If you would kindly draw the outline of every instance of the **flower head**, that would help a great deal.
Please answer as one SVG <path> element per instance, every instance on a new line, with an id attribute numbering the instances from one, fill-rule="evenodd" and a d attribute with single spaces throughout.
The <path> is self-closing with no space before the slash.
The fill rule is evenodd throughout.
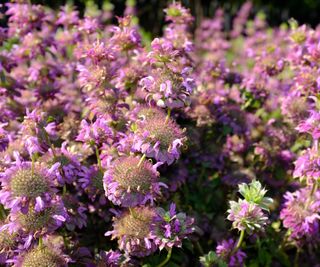
<path id="1" fill-rule="evenodd" d="M 175 60 L 179 53 L 179 51 L 174 49 L 172 43 L 164 39 L 155 38 L 152 42 L 151 45 L 152 50 L 148 55 L 149 62 L 152 63 L 160 62 L 165 63 L 173 62 Z"/>
<path id="2" fill-rule="evenodd" d="M 115 59 L 115 55 L 112 47 L 108 47 L 102 42 L 98 40 L 91 45 L 88 45 L 83 48 L 80 55 L 82 59 L 83 58 L 87 60 L 90 59 L 92 63 L 97 65 L 99 63 L 106 61 L 112 61 Z"/>
<path id="3" fill-rule="evenodd" d="M 194 80 L 190 76 L 191 68 L 184 68 L 180 73 L 174 72 L 168 69 L 163 70 L 159 69 L 153 72 L 152 75 L 145 77 L 140 80 L 140 84 L 147 93 L 146 99 L 150 102 L 154 102 L 158 106 L 162 108 L 168 107 L 172 109 L 177 108 L 181 108 L 189 104 L 190 100 L 189 97 L 195 86 Z"/>
<path id="4" fill-rule="evenodd" d="M 95 200 L 97 196 L 98 198 L 99 196 L 99 203 L 103 204 L 107 201 L 106 200 L 104 192 L 103 181 L 104 173 L 95 165 L 94 165 L 89 168 L 85 168 L 85 167 L 82 168 L 83 172 L 81 176 L 78 181 L 81 185 L 82 189 L 87 193 L 91 200 Z"/>
<path id="5" fill-rule="evenodd" d="M 83 203 L 77 195 L 69 193 L 65 193 L 62 198 L 67 214 L 65 225 L 68 230 L 70 231 L 74 231 L 77 226 L 80 230 L 81 229 L 87 225 L 87 205 Z"/>
<path id="6" fill-rule="evenodd" d="M 118 18 L 119 23 L 119 27 L 113 27 L 112 29 L 113 35 L 110 41 L 117 47 L 119 47 L 121 51 L 129 51 L 141 47 L 141 37 L 137 29 L 137 27 L 133 26 L 131 26 L 131 20 L 132 20 L 131 16 L 127 16 L 123 18 Z"/>
<path id="7" fill-rule="evenodd" d="M 144 206 L 133 208 L 120 214 L 114 218 L 113 227 L 113 231 L 106 232 L 106 235 L 112 235 L 112 239 L 118 238 L 119 249 L 123 250 L 131 255 L 139 257 L 144 257 L 149 255 L 153 253 L 157 248 L 151 237 L 150 232 L 152 223 L 155 216 L 155 210 L 152 208 Z"/>
<path id="8" fill-rule="evenodd" d="M 19 235 L 18 237 L 17 233 L 10 233 L 10 232 L 6 230 L 2 230 L 0 233 L 0 253 L 3 252 L 8 252 L 14 250 L 16 246 L 17 246 L 19 241 Z M 0 227 L 1 229 L 1 225 Z"/>
<path id="9" fill-rule="evenodd" d="M 22 36 L 27 33 L 31 31 L 35 28 L 40 26 L 45 17 L 45 13 L 44 8 L 40 5 L 30 5 L 26 3 L 12 2 L 14 3 L 7 3 L 6 5 L 8 9 L 5 14 L 9 16 L 9 35 L 12 36 L 18 34 Z"/>
<path id="10" fill-rule="evenodd" d="M 26 212 L 30 203 L 35 205 L 35 210 L 40 211 L 45 205 L 45 203 L 49 202 L 56 190 L 54 187 L 54 182 L 56 178 L 54 174 L 56 169 L 59 167 L 59 163 L 54 164 L 50 169 L 47 169 L 38 164 L 33 167 L 31 162 L 21 162 L 18 157 L 15 165 L 5 170 L 5 171 L 2 175 L 2 188 L 0 192 L 0 202 L 7 208 L 9 208 L 13 211 L 21 210 Z"/>
<path id="11" fill-rule="evenodd" d="M 59 166 L 56 170 L 55 173 L 57 180 L 61 185 L 73 183 L 78 177 L 82 176 L 83 171 L 80 163 L 77 157 L 69 151 L 67 149 L 67 144 L 65 141 L 60 148 L 55 148 L 54 151 L 51 149 L 40 158 L 40 161 L 46 163 L 50 168 L 55 164 L 59 164 Z"/>
<path id="12" fill-rule="evenodd" d="M 21 131 L 23 136 L 23 140 L 25 140 L 25 145 L 31 157 L 34 153 L 41 152 L 41 153 L 48 149 L 50 145 L 50 139 L 54 139 L 56 136 L 56 126 L 55 122 L 48 122 L 46 114 L 44 112 L 40 112 L 35 108 L 31 113 L 27 109 L 27 113 L 22 124 Z"/>
<path id="13" fill-rule="evenodd" d="M 320 157 L 318 156 L 318 152 L 313 148 L 304 151 L 302 155 L 298 157 L 298 158 L 295 163 L 295 168 L 293 174 L 294 178 L 306 179 L 306 180 L 308 184 L 312 184 L 316 182 L 319 178 L 320 172 Z"/>
<path id="14" fill-rule="evenodd" d="M 125 207 L 132 207 L 137 205 L 144 204 L 148 201 L 152 202 L 160 195 L 160 186 L 165 185 L 159 182 L 159 175 L 156 169 L 157 165 L 153 166 L 148 160 L 140 162 L 143 158 L 130 156 L 128 157 L 122 157 L 114 161 L 111 167 L 106 172 L 104 176 L 104 186 L 106 195 L 114 204 L 121 205 Z"/>
<path id="15" fill-rule="evenodd" d="M 118 251 L 108 250 L 110 251 L 104 251 L 100 253 L 101 261 L 101 266 L 118 267 L 121 263 L 121 261 L 123 257 L 122 253 Z M 100 266 L 100 264 L 97 265 Z"/>
<path id="16" fill-rule="evenodd" d="M 77 138 L 77 140 L 92 145 L 98 145 L 104 143 L 108 143 L 113 136 L 113 132 L 107 122 L 104 118 L 98 118 L 94 123 L 90 124 L 85 120 L 82 120 L 81 123 L 79 134 Z"/>
<path id="17" fill-rule="evenodd" d="M 193 21 L 193 18 L 191 14 L 190 15 L 190 11 L 182 6 L 179 2 L 171 4 L 164 10 L 166 14 L 166 21 L 171 21 L 176 24 L 191 24 L 189 23 Z"/>
<path id="18" fill-rule="evenodd" d="M 18 232 L 29 235 L 31 237 L 37 237 L 40 235 L 51 233 L 61 226 L 67 220 L 68 216 L 63 204 L 60 198 L 56 197 L 56 199 L 52 200 L 50 204 L 45 207 L 40 211 L 37 211 L 34 206 L 30 206 L 27 213 L 17 212 L 10 212 L 10 222 L 2 226 L 1 230 L 7 230 L 11 233 Z"/>
<path id="19" fill-rule="evenodd" d="M 268 219 L 265 215 L 262 210 L 257 204 L 250 202 L 246 200 L 239 199 L 238 202 L 230 201 L 230 208 L 228 211 L 229 214 L 227 218 L 234 223 L 232 223 L 233 228 L 237 229 L 240 231 L 246 230 L 249 234 L 257 230 L 262 230 L 266 224 Z"/>
<path id="20" fill-rule="evenodd" d="M 216 254 L 222 259 L 228 263 L 228 266 L 233 267 L 243 266 L 246 256 L 246 254 L 240 249 L 238 249 L 234 254 L 234 249 L 236 245 L 236 244 L 235 240 L 231 239 L 227 239 L 229 240 L 223 240 L 219 242 L 216 248 Z"/>
<path id="21" fill-rule="evenodd" d="M 320 135 L 320 125 L 319 127 L 320 121 L 320 112 L 318 112 L 313 110 L 309 112 L 312 114 L 305 120 L 300 123 L 296 128 L 299 132 L 308 133 L 312 135 L 313 139 L 319 139 Z"/>
<path id="22" fill-rule="evenodd" d="M 180 148 L 183 144 L 186 139 L 184 132 L 172 119 L 166 119 L 165 113 L 163 113 L 141 121 L 137 121 L 136 125 L 134 126 L 135 130 L 133 140 L 133 148 L 135 151 L 139 151 L 149 157 L 155 158 L 157 161 L 164 162 L 171 164 L 180 157 Z"/>
<path id="23" fill-rule="evenodd" d="M 194 225 L 194 220 L 186 215 L 185 213 L 177 213 L 175 204 L 171 203 L 169 212 L 164 210 L 165 209 L 159 208 L 157 209 L 156 214 L 152 227 L 152 235 L 154 239 L 155 244 L 161 249 L 165 247 L 170 248 L 174 246 L 182 247 L 182 240 L 192 233 L 194 230 L 193 223 Z"/>
<path id="24" fill-rule="evenodd" d="M 66 260 L 62 254 L 58 251 L 49 247 L 46 246 L 42 247 L 38 247 L 30 250 L 24 253 L 20 256 L 19 257 L 15 265 L 15 266 L 20 267 L 28 267 L 41 266 L 60 267 L 67 266 L 67 264 Z"/>
<path id="25" fill-rule="evenodd" d="M 290 237 L 293 239 L 300 239 L 304 237 L 309 238 L 310 241 L 315 238 L 319 231 L 319 223 L 320 215 L 319 217 L 320 199 L 320 192 L 318 191 L 311 196 L 310 191 L 308 188 L 304 188 L 292 193 L 288 192 L 284 195 L 285 202 L 280 214 L 280 218 L 282 219 L 284 227 L 291 230 L 290 233 Z M 311 197 L 311 202 L 309 199 Z"/>

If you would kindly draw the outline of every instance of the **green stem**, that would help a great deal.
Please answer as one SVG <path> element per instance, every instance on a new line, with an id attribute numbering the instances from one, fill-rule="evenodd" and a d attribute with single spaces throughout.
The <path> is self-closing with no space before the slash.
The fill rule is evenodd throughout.
<path id="1" fill-rule="evenodd" d="M 56 157 L 55 149 L 53 144 L 52 143 L 50 139 L 50 137 L 46 130 L 45 130 L 43 126 L 42 129 L 44 132 L 45 137 L 46 141 L 49 145 L 51 147 L 54 158 Z"/>
<path id="2" fill-rule="evenodd" d="M 52 153 L 54 157 L 55 159 L 56 157 L 55 148 L 53 144 L 51 142 L 51 147 Z"/>
<path id="3" fill-rule="evenodd" d="M 95 146 L 95 151 L 97 159 L 98 165 L 100 170 L 103 171 L 100 157 L 99 151 L 97 146 Z"/>
<path id="4" fill-rule="evenodd" d="M 135 212 L 132 208 L 129 207 L 129 211 L 131 216 L 135 218 L 137 218 L 137 216 Z"/>
<path id="5" fill-rule="evenodd" d="M 316 191 L 318 186 L 317 181 L 315 181 L 312 188 L 310 196 L 312 197 Z"/>
<path id="6" fill-rule="evenodd" d="M 171 110 L 169 107 L 165 121 L 166 124 L 169 120 L 171 115 Z"/>
<path id="7" fill-rule="evenodd" d="M 140 160 L 138 164 L 138 167 L 140 167 L 144 160 L 145 160 L 146 156 L 144 153 Z"/>
<path id="8" fill-rule="evenodd" d="M 3 206 L 4 205 L 0 205 L 0 220 L 2 220 L 6 219 L 7 215 L 6 216 L 6 212 Z"/>
<path id="9" fill-rule="evenodd" d="M 298 247 L 297 249 L 294 261 L 294 267 L 298 267 L 299 265 L 299 258 L 300 250 Z"/>
<path id="10" fill-rule="evenodd" d="M 244 238 L 245 232 L 244 230 L 241 230 L 239 239 L 236 246 L 233 251 L 232 254 L 233 254 L 240 248 Z"/>
<path id="11" fill-rule="evenodd" d="M 318 186 L 317 182 L 316 180 L 313 184 L 309 197 L 306 203 L 306 207 L 305 205 L 306 208 L 311 204 L 313 196 L 316 191 Z"/>
<path id="12" fill-rule="evenodd" d="M 68 249 L 68 243 L 65 233 L 63 236 L 64 247 L 67 249 Z"/>
<path id="13" fill-rule="evenodd" d="M 39 237 L 38 244 L 38 245 L 41 249 L 43 246 L 43 241 L 42 237 Z"/>
<path id="14" fill-rule="evenodd" d="M 34 175 L 34 171 L 35 165 L 34 167 L 35 163 L 35 159 L 34 155 L 31 156 L 32 161 L 31 172 L 32 176 Z"/>
<path id="15" fill-rule="evenodd" d="M 198 240 L 196 243 L 196 246 L 198 250 L 201 255 L 204 255 L 204 252 L 200 243 L 199 242 Z"/>
<path id="16" fill-rule="evenodd" d="M 63 193 L 62 191 L 63 195 L 64 196 L 65 196 L 67 192 L 67 186 L 65 184 L 63 187 Z"/>
<path id="17" fill-rule="evenodd" d="M 158 267 L 162 267 L 166 265 L 169 261 L 171 257 L 172 252 L 172 248 L 169 248 L 167 256 L 165 260 L 158 265 L 156 266 Z"/>

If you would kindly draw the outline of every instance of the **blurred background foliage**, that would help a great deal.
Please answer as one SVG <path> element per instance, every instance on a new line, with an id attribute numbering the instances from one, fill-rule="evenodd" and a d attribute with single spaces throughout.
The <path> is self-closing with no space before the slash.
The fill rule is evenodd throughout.
<path id="1" fill-rule="evenodd" d="M 85 0 L 33 0 L 30 2 L 46 5 L 54 8 L 58 8 L 67 3 L 72 3 L 78 7 L 79 11 L 83 13 L 86 5 L 97 5 L 98 8 L 102 8 L 103 5 L 108 5 L 112 8 L 115 15 L 122 16 L 123 12 L 125 8 L 126 2 L 135 3 L 138 17 L 141 25 L 145 30 L 155 36 L 160 34 L 163 26 L 163 9 L 173 0 Z M 278 25 L 292 18 L 296 19 L 301 24 L 305 23 L 316 27 L 319 22 L 320 6 L 320 0 L 252 0 L 253 6 L 252 14 L 256 14 L 258 11 L 262 11 L 266 14 L 267 20 L 270 26 Z M 203 17 L 212 17 L 216 9 L 220 7 L 225 10 L 226 23 L 225 25 L 226 29 L 230 28 L 232 19 L 239 9 L 246 0 L 182 0 L 183 4 L 190 8 L 196 19 L 196 25 L 199 24 Z"/>

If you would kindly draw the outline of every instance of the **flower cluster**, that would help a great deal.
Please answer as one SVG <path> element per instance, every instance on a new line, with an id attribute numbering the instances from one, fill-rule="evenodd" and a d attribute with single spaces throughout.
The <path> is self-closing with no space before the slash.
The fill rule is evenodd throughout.
<path id="1" fill-rule="evenodd" d="M 239 250 L 238 249 L 235 253 L 234 250 L 236 244 L 234 240 L 232 239 L 228 239 L 230 240 L 224 240 L 219 243 L 216 248 L 216 251 L 217 255 L 225 261 L 228 262 L 228 266 L 232 267 L 235 266 L 242 266 L 246 257 L 246 255 L 243 251 Z"/>
<path id="2" fill-rule="evenodd" d="M 263 230 L 263 227 L 266 225 L 268 218 L 264 213 L 263 210 L 269 211 L 268 204 L 272 203 L 272 199 L 264 197 L 266 190 L 261 187 L 261 183 L 257 181 L 252 181 L 249 185 L 245 184 L 239 184 L 239 193 L 246 199 L 240 199 L 236 202 L 234 201 L 230 201 L 230 208 L 228 211 L 228 220 L 232 221 L 232 227 L 241 231 L 245 231 L 250 234 L 251 234 L 255 231 Z"/>
<path id="3" fill-rule="evenodd" d="M 136 264 L 136 258 L 153 254 L 158 249 L 177 247 L 194 232 L 194 219 L 182 212 L 177 214 L 173 203 L 168 213 L 162 208 L 170 198 L 167 184 L 160 168 L 164 169 L 178 161 L 186 145 L 187 137 L 186 131 L 176 120 L 179 112 L 183 113 L 185 106 L 190 105 L 190 97 L 195 87 L 192 64 L 189 53 L 192 49 L 192 36 L 188 29 L 193 19 L 189 10 L 178 4 L 170 6 L 166 11 L 169 23 L 165 36 L 150 41 L 151 51 L 143 44 L 140 27 L 134 21 L 134 3 L 128 3 L 128 8 L 124 17 L 118 17 L 118 25 L 110 25 L 110 8 L 97 9 L 95 5 L 87 6 L 84 17 L 71 5 L 65 5 L 57 11 L 22 1 L 14 1 L 3 6 L 7 20 L 6 28 L 1 28 L 0 99 L 0 152 L 3 159 L 0 164 L 0 196 L 1 262 L 18 266 L 67 266 L 69 261 L 90 266 L 118 266 L 122 264 Z M 97 242 L 92 246 L 86 245 L 80 231 L 90 231 L 95 224 L 118 240 L 118 250 L 112 250 L 112 241 L 104 237 L 109 245 L 96 248 Z"/>
<path id="4" fill-rule="evenodd" d="M 319 213 L 320 197 L 320 193 L 318 192 L 311 194 L 311 191 L 306 188 L 304 188 L 293 193 L 287 192 L 284 197 L 285 201 L 283 209 L 281 210 L 280 217 L 283 221 L 284 228 L 290 229 L 290 238 L 300 240 L 303 238 L 307 238 L 309 242 L 318 238 L 319 226 L 319 221 L 320 217 Z"/>
<path id="5" fill-rule="evenodd" d="M 113 7 L 108 0 L 98 6 L 92 1 L 85 1 L 83 11 L 70 4 L 55 9 L 21 0 L 14 0 L 0 7 L 0 265 L 7 266 L 166 266 L 197 266 L 199 260 L 203 266 L 278 266 L 301 265 L 316 266 L 319 262 L 319 214 L 320 193 L 318 189 L 320 170 L 319 137 L 320 107 L 319 97 L 320 79 L 320 29 L 298 24 L 294 19 L 278 27 L 270 28 L 263 13 L 252 14 L 253 3 L 247 2 L 226 20 L 223 9 L 217 9 L 214 17 L 196 21 L 188 8 L 175 1 L 164 9 L 164 26 L 161 37 L 147 33 L 137 24 L 140 13 L 134 0 L 127 0 L 123 17 L 113 16 Z M 238 231 L 229 231 L 229 223 Z"/>

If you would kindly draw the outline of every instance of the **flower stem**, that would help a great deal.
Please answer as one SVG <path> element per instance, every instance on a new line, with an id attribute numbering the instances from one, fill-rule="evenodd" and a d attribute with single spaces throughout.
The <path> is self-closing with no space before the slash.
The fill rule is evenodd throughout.
<path id="1" fill-rule="evenodd" d="M 34 173 L 34 172 L 35 158 L 33 154 L 31 157 L 32 162 L 31 165 L 32 163 L 31 168 L 31 174 L 33 177 Z"/>
<path id="2" fill-rule="evenodd" d="M 165 121 L 166 124 L 169 120 L 171 115 L 171 110 L 169 107 Z"/>
<path id="3" fill-rule="evenodd" d="M 234 248 L 232 252 L 233 255 L 239 248 L 240 248 L 244 238 L 245 232 L 244 230 L 241 230 L 239 239 L 238 240 L 237 244 Z"/>
<path id="4" fill-rule="evenodd" d="M 299 258 L 300 250 L 298 247 L 296 253 L 294 260 L 294 267 L 298 267 L 299 265 Z"/>
<path id="5" fill-rule="evenodd" d="M 103 170 L 102 167 L 100 156 L 99 151 L 97 146 L 95 146 L 95 151 L 97 159 L 98 166 L 101 171 Z"/>
<path id="6" fill-rule="evenodd" d="M 0 204 L 0 219 L 6 219 L 7 215 L 6 216 L 6 212 L 3 205 Z"/>
<path id="7" fill-rule="evenodd" d="M 140 167 L 144 160 L 145 160 L 146 156 L 144 153 L 140 160 L 138 164 L 138 167 Z"/>
<path id="8" fill-rule="evenodd" d="M 56 157 L 55 148 L 53 144 L 51 144 L 51 147 L 52 153 L 54 157 L 55 159 Z"/>
<path id="9" fill-rule="evenodd" d="M 43 241 L 42 237 L 39 237 L 38 244 L 38 245 L 41 249 L 43 246 Z"/>
<path id="10" fill-rule="evenodd" d="M 67 188 L 65 184 L 63 187 L 63 194 L 62 192 L 63 196 L 65 196 L 67 192 Z"/>
<path id="11" fill-rule="evenodd" d="M 166 265 L 169 261 L 171 257 L 172 252 L 172 248 L 169 248 L 167 256 L 165 260 L 158 265 L 156 266 L 158 267 L 162 267 Z"/>
<path id="12" fill-rule="evenodd" d="M 317 181 L 315 181 L 312 188 L 310 195 L 312 197 L 316 191 L 318 186 Z"/>
<path id="13" fill-rule="evenodd" d="M 68 243 L 65 233 L 63 236 L 64 247 L 67 249 L 68 247 Z"/>
<path id="14" fill-rule="evenodd" d="M 200 243 L 199 242 L 198 240 L 196 243 L 195 243 L 198 250 L 201 255 L 205 254 L 204 253 L 204 252 Z"/>
<path id="15" fill-rule="evenodd" d="M 306 203 L 306 207 L 305 205 L 306 208 L 311 204 L 314 193 L 317 191 L 317 187 L 318 187 L 317 181 L 316 180 L 313 184 L 310 194 Z"/>

